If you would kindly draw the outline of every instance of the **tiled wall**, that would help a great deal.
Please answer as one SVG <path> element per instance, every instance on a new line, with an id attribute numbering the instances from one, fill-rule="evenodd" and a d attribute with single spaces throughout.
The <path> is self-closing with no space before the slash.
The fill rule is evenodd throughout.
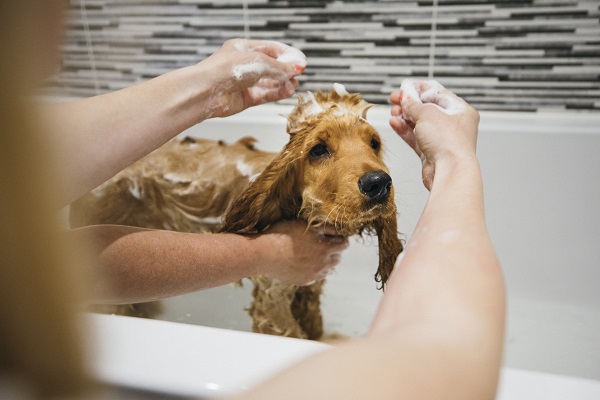
<path id="1" fill-rule="evenodd" d="M 64 68 L 52 82 L 52 92 L 73 96 L 88 96 L 121 88 L 176 68 L 198 62 L 215 51 L 227 38 L 242 37 L 279 40 L 300 48 L 307 54 L 309 63 L 300 90 L 313 90 L 330 87 L 333 82 L 344 83 L 349 91 L 361 92 L 370 102 L 385 103 L 389 92 L 405 78 L 433 76 L 481 110 L 513 110 L 522 111 L 575 109 L 596 112 L 600 111 L 600 0 L 425 0 L 403 1 L 251 0 L 72 0 L 68 38 L 64 48 Z"/>

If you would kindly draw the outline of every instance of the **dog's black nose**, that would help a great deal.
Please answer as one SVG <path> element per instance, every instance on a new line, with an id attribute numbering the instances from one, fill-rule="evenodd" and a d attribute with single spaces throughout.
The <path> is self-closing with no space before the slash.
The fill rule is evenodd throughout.
<path id="1" fill-rule="evenodd" d="M 384 202 L 389 196 L 392 184 L 392 179 L 386 172 L 379 170 L 377 171 L 370 171 L 363 175 L 358 181 L 358 185 L 361 192 L 377 202 Z"/>

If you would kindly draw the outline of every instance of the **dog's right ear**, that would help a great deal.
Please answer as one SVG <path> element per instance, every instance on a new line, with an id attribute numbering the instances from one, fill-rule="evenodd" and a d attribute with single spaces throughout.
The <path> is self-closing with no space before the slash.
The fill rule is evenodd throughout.
<path id="1" fill-rule="evenodd" d="M 300 151 L 296 149 L 300 145 L 299 141 L 292 138 L 280 153 L 255 180 L 248 185 L 244 191 L 231 206 L 225 215 L 223 222 L 219 230 L 220 232 L 253 233 L 261 232 L 277 221 L 296 218 L 301 205 L 300 181 L 301 177 L 302 161 L 299 157 Z"/>
<path id="2" fill-rule="evenodd" d="M 403 243 L 398 237 L 396 209 L 394 204 L 393 211 L 389 216 L 378 218 L 375 222 L 375 229 L 378 237 L 379 251 L 379 265 L 375 277 L 376 282 L 381 282 L 381 289 L 384 289 L 388 279 L 393 269 L 398 256 L 403 250 Z M 393 205 L 393 196 L 391 199 Z"/>

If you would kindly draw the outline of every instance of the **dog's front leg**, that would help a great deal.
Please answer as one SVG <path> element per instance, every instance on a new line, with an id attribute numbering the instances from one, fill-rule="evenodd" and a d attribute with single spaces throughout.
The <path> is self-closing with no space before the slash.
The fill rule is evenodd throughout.
<path id="1" fill-rule="evenodd" d="M 296 297 L 296 292 L 299 286 L 286 284 L 276 279 L 272 279 L 264 276 L 250 278 L 254 284 L 253 293 L 253 301 L 248 311 L 253 321 L 253 326 L 252 328 L 254 332 L 305 339 L 309 338 L 296 319 L 292 311 L 292 306 Z"/>

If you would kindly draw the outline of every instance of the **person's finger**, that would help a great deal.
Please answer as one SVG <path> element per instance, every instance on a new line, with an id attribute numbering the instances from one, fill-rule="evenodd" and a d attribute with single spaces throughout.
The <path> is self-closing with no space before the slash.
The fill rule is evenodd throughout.
<path id="1" fill-rule="evenodd" d="M 406 95 L 406 93 L 402 98 L 402 104 L 401 102 L 402 112 L 402 116 L 405 120 L 409 121 L 413 124 L 415 124 L 420 120 L 427 109 L 420 99 L 421 98 L 415 98 L 413 94 Z"/>
<path id="2" fill-rule="evenodd" d="M 264 77 L 260 79 L 259 80 L 255 85 L 257 87 L 265 88 L 266 89 L 279 88 L 282 86 L 282 82 L 277 80 L 274 80 L 268 77 Z"/>
<path id="3" fill-rule="evenodd" d="M 349 244 L 349 240 L 346 236 L 336 235 L 334 236 L 326 236 L 328 240 L 331 245 L 331 249 L 332 251 L 341 253 L 343 251 L 348 248 Z"/>
<path id="4" fill-rule="evenodd" d="M 339 255 L 340 254 L 331 256 L 327 259 L 327 263 L 323 266 L 323 268 L 318 271 L 315 275 L 316 280 L 321 280 L 327 278 L 327 276 L 333 274 L 331 273 L 335 272 L 335 267 L 339 264 L 341 260 L 341 256 Z"/>
<path id="5" fill-rule="evenodd" d="M 247 94 L 248 106 L 253 106 L 276 101 L 291 97 L 294 93 L 297 87 L 292 80 L 288 80 L 283 82 L 278 86 L 267 88 L 259 86 L 253 86 L 247 90 Z"/>
<path id="6" fill-rule="evenodd" d="M 286 85 L 286 82 L 277 81 L 267 77 L 263 77 L 257 82 L 255 86 L 268 89 L 274 88 L 278 89 L 284 86 L 288 89 L 290 85 Z M 297 89 L 299 87 L 299 83 L 297 79 L 295 78 L 290 78 L 289 81 L 293 86 L 294 89 Z"/>
<path id="7" fill-rule="evenodd" d="M 292 82 L 292 83 L 295 89 L 299 89 L 298 88 L 300 85 L 299 81 L 294 77 L 289 80 Z"/>
<path id="8" fill-rule="evenodd" d="M 317 232 L 318 233 L 325 236 L 339 236 L 339 235 L 335 227 L 335 226 L 326 223 L 320 226 Z"/>
<path id="9" fill-rule="evenodd" d="M 405 120 L 401 113 L 400 114 L 394 115 L 390 118 L 390 125 L 398 135 L 403 136 L 413 131 L 416 125 L 411 121 Z"/>
<path id="10" fill-rule="evenodd" d="M 402 109 L 400 105 L 395 105 L 391 108 L 390 113 L 391 115 L 395 117 L 403 115 L 402 114 Z"/>
<path id="11" fill-rule="evenodd" d="M 403 137 L 409 134 L 414 129 L 414 125 L 409 121 L 405 120 L 401 115 L 397 116 L 392 116 L 389 121 L 390 125 L 394 130 L 398 134 Z"/>
<path id="12" fill-rule="evenodd" d="M 420 152 L 417 145 L 417 141 L 414 132 L 413 127 L 409 123 L 409 122 L 401 118 L 392 117 L 390 120 L 390 125 L 407 144 L 420 156 Z"/>
<path id="13" fill-rule="evenodd" d="M 349 246 L 349 242 L 347 237 L 340 235 L 334 226 L 329 224 L 320 225 L 315 228 L 315 232 L 319 237 L 319 242 L 324 244 L 329 247 L 329 251 L 333 254 L 334 253 L 339 253 L 344 250 Z"/>
<path id="14" fill-rule="evenodd" d="M 400 116 L 392 116 L 389 121 L 389 123 L 392 128 L 397 134 L 401 136 L 406 135 L 408 130 L 410 130 L 410 127 L 404 119 Z"/>
<path id="15" fill-rule="evenodd" d="M 334 253 L 329 256 L 330 264 L 332 267 L 338 264 L 341 260 L 341 254 L 339 253 Z"/>
<path id="16" fill-rule="evenodd" d="M 401 97 L 400 92 L 399 90 L 396 90 L 392 91 L 389 97 L 389 100 L 392 104 L 399 105 L 401 101 Z"/>

